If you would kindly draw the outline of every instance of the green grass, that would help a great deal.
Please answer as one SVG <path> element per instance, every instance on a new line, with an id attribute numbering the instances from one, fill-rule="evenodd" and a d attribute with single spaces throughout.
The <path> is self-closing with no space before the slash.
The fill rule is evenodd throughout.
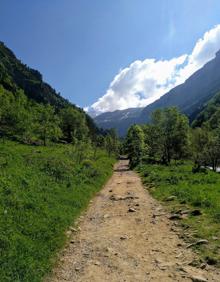
<path id="1" fill-rule="evenodd" d="M 17 144 L 13 142 L 0 143 L 0 281 L 34 281 L 42 281 L 43 277 L 49 272 L 56 258 L 57 251 L 65 244 L 65 232 L 79 215 L 81 211 L 87 207 L 89 201 L 101 188 L 112 173 L 112 167 L 115 160 L 108 157 L 104 151 L 98 151 L 96 160 L 94 160 L 92 151 L 85 152 L 86 158 L 80 165 L 76 163 L 76 153 L 71 145 L 60 145 L 48 147 L 34 147 Z"/>
<path id="2" fill-rule="evenodd" d="M 200 209 L 203 215 L 195 216 L 190 215 L 185 219 L 181 220 L 178 224 L 187 230 L 186 234 L 194 234 L 191 236 L 185 236 L 186 240 L 192 242 L 199 238 L 210 240 L 208 244 L 197 247 L 195 249 L 200 255 L 202 260 L 215 264 L 220 265 L 220 174 L 209 171 L 198 173 L 192 173 L 192 164 L 188 162 L 189 163 L 168 166 L 158 165 L 143 165 L 138 167 L 137 169 L 141 175 L 144 183 L 149 189 L 150 193 L 157 199 L 163 202 L 170 211 L 174 212 L 180 209 Z M 176 196 L 175 201 L 165 201 L 170 196 Z"/>

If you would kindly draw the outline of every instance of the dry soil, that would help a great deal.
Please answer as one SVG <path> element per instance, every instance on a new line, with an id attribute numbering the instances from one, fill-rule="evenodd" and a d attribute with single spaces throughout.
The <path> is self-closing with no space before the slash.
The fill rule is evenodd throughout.
<path id="1" fill-rule="evenodd" d="M 87 211 L 80 217 L 76 228 L 71 228 L 67 233 L 69 240 L 67 245 L 60 255 L 60 259 L 50 278 L 45 280 L 52 282 L 69 281 L 86 282 L 90 281 L 99 282 L 112 282 L 157 281 L 166 282 L 173 281 L 220 281 L 220 275 L 219 271 L 206 265 L 195 267 L 191 266 L 194 261 L 198 259 L 196 255 L 180 237 L 173 227 L 175 223 L 169 220 L 167 213 L 160 204 L 149 195 L 148 191 L 144 188 L 138 175 L 134 172 L 128 169 L 128 161 L 122 160 L 117 164 L 113 175 L 103 189 L 91 202 Z"/>

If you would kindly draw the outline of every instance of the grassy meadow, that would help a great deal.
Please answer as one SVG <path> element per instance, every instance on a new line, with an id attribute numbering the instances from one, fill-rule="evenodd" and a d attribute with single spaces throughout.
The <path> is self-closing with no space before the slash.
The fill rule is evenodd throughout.
<path id="1" fill-rule="evenodd" d="M 203 244 L 193 247 L 201 256 L 202 261 L 220 266 L 220 174 L 208 170 L 198 173 L 192 173 L 192 164 L 189 162 L 184 163 L 182 162 L 178 164 L 171 164 L 170 166 L 158 165 L 153 165 L 149 164 L 145 165 L 139 165 L 137 169 L 141 176 L 144 184 L 148 187 L 151 194 L 165 205 L 170 212 L 174 213 L 178 213 L 179 210 L 197 210 L 201 211 L 201 215 L 194 216 L 190 212 L 187 217 L 178 221 L 178 225 L 182 227 L 184 237 L 190 244 L 200 239 L 204 239 L 208 240 L 208 244 Z M 167 201 L 170 196 L 174 196 L 172 201 Z"/>
<path id="2" fill-rule="evenodd" d="M 56 253 L 65 243 L 65 232 L 79 215 L 81 211 L 87 207 L 89 201 L 102 186 L 111 175 L 114 159 L 109 157 L 105 151 L 98 150 L 95 156 L 91 149 L 82 148 L 80 157 L 78 151 L 71 145 L 53 145 L 49 147 L 37 147 L 18 144 L 14 142 L 8 141 L 0 144 L 0 255 L 0 281 L 34 281 L 41 281 L 45 274 L 49 272 L 56 258 Z"/>

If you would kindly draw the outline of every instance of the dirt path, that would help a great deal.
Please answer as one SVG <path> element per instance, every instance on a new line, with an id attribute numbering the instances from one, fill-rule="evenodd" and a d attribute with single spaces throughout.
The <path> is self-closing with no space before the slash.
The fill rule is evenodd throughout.
<path id="1" fill-rule="evenodd" d="M 174 281 L 220 281 L 220 274 L 208 267 L 202 269 L 189 266 L 189 263 L 193 261 L 196 257 L 186 245 L 172 229 L 173 222 L 168 219 L 167 215 L 157 201 L 153 199 L 143 187 L 139 176 L 135 173 L 128 170 L 128 162 L 123 160 L 118 163 L 112 177 L 103 189 L 91 203 L 87 212 L 80 220 L 78 232 L 73 229 L 70 238 L 70 243 L 63 252 L 59 263 L 52 276 L 49 280 L 53 282 L 62 281 L 105 282 L 124 281 L 128 282 L 141 281 L 159 281 L 163 282 Z"/>

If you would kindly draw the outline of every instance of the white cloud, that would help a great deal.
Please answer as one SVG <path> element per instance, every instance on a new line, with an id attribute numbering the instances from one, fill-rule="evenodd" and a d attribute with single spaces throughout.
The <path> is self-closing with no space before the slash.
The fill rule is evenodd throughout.
<path id="1" fill-rule="evenodd" d="M 191 54 L 186 54 L 170 60 L 164 60 L 146 59 L 142 61 L 138 60 L 133 62 L 127 67 L 119 71 L 119 73 L 114 78 L 105 94 L 89 107 L 84 108 L 88 111 L 97 114 L 108 111 L 120 110 L 132 107 L 143 107 L 153 102 L 177 85 L 184 82 L 187 78 L 209 61 L 215 57 L 215 53 L 220 49 L 220 25 L 218 25 L 205 33 L 203 37 L 198 40 Z"/>

